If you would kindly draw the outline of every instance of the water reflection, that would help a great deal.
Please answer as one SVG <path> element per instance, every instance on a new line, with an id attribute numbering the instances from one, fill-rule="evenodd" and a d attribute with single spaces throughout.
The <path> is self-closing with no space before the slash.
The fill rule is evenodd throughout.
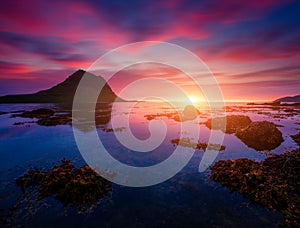
<path id="1" fill-rule="evenodd" d="M 97 103 L 95 108 L 94 110 L 90 109 L 90 105 L 81 105 L 82 109 L 78 110 L 73 110 L 73 117 L 76 116 L 80 116 L 80 119 L 73 119 L 73 126 L 78 129 L 84 132 L 88 132 L 92 130 L 95 126 L 98 127 L 103 127 L 103 125 L 107 125 L 110 122 L 112 114 L 112 103 Z"/>

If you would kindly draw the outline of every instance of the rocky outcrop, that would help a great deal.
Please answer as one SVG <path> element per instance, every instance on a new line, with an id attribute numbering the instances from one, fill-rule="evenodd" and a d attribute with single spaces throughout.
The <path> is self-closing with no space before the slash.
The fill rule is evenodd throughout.
<path id="1" fill-rule="evenodd" d="M 283 141 L 282 134 L 275 124 L 271 122 L 265 121 L 252 122 L 248 116 L 238 115 L 230 115 L 225 117 L 217 117 L 213 119 L 214 125 L 212 127 L 212 119 L 206 120 L 205 124 L 208 128 L 216 130 L 221 130 L 228 134 L 234 134 L 244 143 L 249 147 L 259 151 L 266 150 L 271 150 L 277 148 Z M 225 124 L 226 120 L 226 129 L 224 128 Z"/>
<path id="2" fill-rule="evenodd" d="M 206 126 L 211 129 L 217 130 L 221 130 L 228 134 L 232 134 L 237 132 L 238 130 L 246 127 L 252 122 L 250 118 L 248 116 L 240 115 L 229 115 L 225 117 L 217 117 L 213 119 L 214 125 L 213 127 L 212 124 L 212 119 L 208 119 L 205 123 Z M 226 129 L 224 129 L 224 123 L 226 120 Z"/>
<path id="3" fill-rule="evenodd" d="M 277 148 L 283 141 L 282 133 L 278 129 L 274 123 L 266 121 L 261 121 L 259 122 L 253 122 L 249 124 L 246 128 L 240 129 L 236 132 L 236 136 L 249 147 L 260 151 L 261 150 L 271 150 Z"/>

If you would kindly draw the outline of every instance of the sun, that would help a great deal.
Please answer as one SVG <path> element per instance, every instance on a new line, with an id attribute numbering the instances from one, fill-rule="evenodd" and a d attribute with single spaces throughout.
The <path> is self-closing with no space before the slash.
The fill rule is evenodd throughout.
<path id="1" fill-rule="evenodd" d="M 201 99 L 195 96 L 190 96 L 188 97 L 190 101 L 190 102 L 194 103 L 198 103 L 202 100 Z"/>

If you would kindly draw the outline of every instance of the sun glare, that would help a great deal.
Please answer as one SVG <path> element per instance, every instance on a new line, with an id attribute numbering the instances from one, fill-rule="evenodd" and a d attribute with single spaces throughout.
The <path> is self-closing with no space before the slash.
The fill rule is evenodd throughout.
<path id="1" fill-rule="evenodd" d="M 201 100 L 197 97 L 193 96 L 189 96 L 189 98 L 190 102 L 195 103 L 199 103 Z"/>

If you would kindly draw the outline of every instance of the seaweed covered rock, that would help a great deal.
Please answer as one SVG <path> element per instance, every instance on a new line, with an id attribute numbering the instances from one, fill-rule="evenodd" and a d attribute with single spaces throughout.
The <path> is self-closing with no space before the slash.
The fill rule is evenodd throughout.
<path id="1" fill-rule="evenodd" d="M 189 121 L 187 120 L 192 120 L 196 119 L 200 112 L 197 108 L 192 105 L 187 105 L 182 112 L 167 112 L 163 113 L 149 114 L 143 116 L 148 120 L 151 120 L 156 119 L 162 117 L 167 117 L 168 119 L 172 119 L 178 122 Z"/>
<path id="2" fill-rule="evenodd" d="M 162 117 L 167 117 L 169 119 L 173 119 L 180 114 L 177 113 L 179 112 L 167 112 L 165 113 L 148 114 L 143 116 L 148 120 L 151 120 L 156 119 Z"/>
<path id="3" fill-rule="evenodd" d="M 210 150 L 214 150 L 218 151 L 225 150 L 226 147 L 222 145 L 218 144 L 213 144 L 209 143 L 199 142 L 198 143 L 194 142 L 189 138 L 175 138 L 177 139 L 172 139 L 171 142 L 174 146 L 177 145 L 184 146 L 182 147 L 187 147 L 195 149 L 202 149 L 204 152 L 207 148 Z"/>
<path id="4" fill-rule="evenodd" d="M 248 116 L 238 115 L 230 115 L 225 117 L 217 117 L 213 119 L 214 123 L 214 126 L 212 126 L 212 119 L 206 120 L 205 124 L 208 128 L 217 130 L 218 129 L 223 131 L 229 134 L 235 133 L 238 138 L 249 147 L 259 151 L 264 150 L 271 150 L 277 148 L 283 141 L 282 134 L 275 124 L 271 122 L 265 121 L 252 122 Z M 224 130 L 225 122 L 226 124 L 226 130 Z"/>
<path id="5" fill-rule="evenodd" d="M 30 170 L 22 176 L 16 179 L 16 183 L 22 190 L 24 194 L 34 190 L 36 187 L 38 190 L 38 199 L 41 199 L 52 196 L 66 206 L 77 207 L 80 211 L 95 205 L 103 197 L 111 193 L 112 187 L 111 183 L 96 173 L 93 169 L 88 166 L 84 166 L 76 169 L 71 162 L 63 159 L 61 165 L 55 166 L 50 171 L 43 171 L 36 169 Z"/>
<path id="6" fill-rule="evenodd" d="M 200 113 L 200 112 L 197 108 L 192 105 L 189 105 L 185 106 L 185 107 L 182 113 L 182 117 L 183 121 L 188 120 L 194 120 Z"/>
<path id="7" fill-rule="evenodd" d="M 249 124 L 246 128 L 240 129 L 236 132 L 236 136 L 244 143 L 249 147 L 258 150 L 271 150 L 277 148 L 283 141 L 282 133 L 278 129 L 274 123 L 266 121 L 260 121 L 258 122 L 253 122 Z"/>
<path id="8" fill-rule="evenodd" d="M 291 136 L 292 139 L 296 142 L 299 147 L 300 145 L 300 131 L 298 134 L 292 135 Z"/>
<path id="9" fill-rule="evenodd" d="M 205 123 L 206 126 L 211 129 L 217 130 L 221 130 L 229 134 L 236 133 L 237 131 L 246 127 L 252 122 L 250 118 L 248 116 L 240 115 L 229 115 L 225 117 L 217 117 L 213 118 L 214 126 L 212 126 L 212 119 L 208 119 Z M 226 120 L 226 129 L 224 129 L 224 124 Z"/>
<path id="10" fill-rule="evenodd" d="M 182 113 L 177 113 L 179 114 L 175 115 L 173 119 L 178 122 L 182 122 L 190 120 L 193 120 L 197 118 L 197 117 L 200 113 L 200 112 L 195 106 L 191 105 L 186 105 L 183 110 Z"/>
<path id="11" fill-rule="evenodd" d="M 226 160 L 222 160 L 215 163 L 211 168 L 210 178 L 215 181 L 229 188 L 231 191 L 240 193 L 251 200 L 255 204 L 280 212 L 285 218 L 286 225 L 293 227 L 297 227 L 300 223 L 300 197 L 299 193 L 300 185 L 299 178 L 300 156 L 300 149 L 291 152 L 287 152 L 281 155 L 273 155 L 259 163 L 248 159 Z"/>
<path id="12" fill-rule="evenodd" d="M 35 118 L 39 119 L 35 122 L 39 125 L 46 126 L 53 126 L 60 125 L 71 124 L 72 120 L 71 113 L 55 115 L 55 111 L 54 111 L 50 109 L 43 108 L 42 108 L 30 111 L 24 111 L 20 114 L 14 114 L 10 117 L 16 117 L 31 118 Z M 33 122 L 18 122 L 13 125 L 22 125 L 26 123 L 35 123 Z"/>
<path id="13" fill-rule="evenodd" d="M 61 125 L 70 124 L 72 122 L 72 118 L 70 114 L 61 114 L 63 115 L 58 115 L 45 118 L 42 118 L 37 121 L 37 124 L 44 126 L 52 126 Z"/>
<path id="14" fill-rule="evenodd" d="M 56 112 L 50 109 L 42 108 L 38 109 L 37 109 L 30 111 L 24 111 L 23 113 L 19 114 L 15 114 L 11 117 L 15 117 L 19 116 L 17 117 L 34 118 L 43 118 L 51 116 L 55 115 L 53 114 Z"/>

